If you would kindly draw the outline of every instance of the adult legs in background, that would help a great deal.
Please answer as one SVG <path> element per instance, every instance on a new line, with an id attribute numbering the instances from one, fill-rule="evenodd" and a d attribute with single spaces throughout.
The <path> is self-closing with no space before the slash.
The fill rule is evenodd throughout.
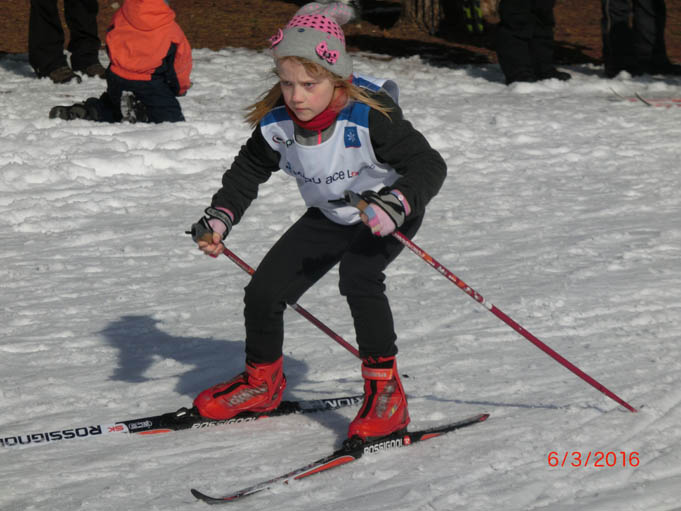
<path id="1" fill-rule="evenodd" d="M 57 7 L 57 0 L 31 0 L 30 5 L 28 49 L 29 49 L 29 62 L 39 77 L 44 77 L 59 68 L 67 66 L 67 61 L 64 52 L 64 35 Z"/>
<path id="2" fill-rule="evenodd" d="M 62 27 L 56 0 L 31 0 L 29 23 L 29 62 L 39 78 L 48 76 L 56 83 L 65 83 L 73 79 L 81 80 L 68 65 L 64 49 L 65 35 Z M 66 23 L 69 28 L 69 43 L 68 50 L 72 53 L 71 62 L 73 69 L 85 72 L 91 76 L 103 76 L 103 69 L 98 60 L 98 52 L 101 46 L 97 30 L 97 21 L 98 5 L 97 0 L 64 0 L 64 6 Z"/>
<path id="3" fill-rule="evenodd" d="M 73 70 L 83 72 L 89 75 L 94 75 L 89 70 L 96 65 L 103 70 L 98 58 L 101 42 L 98 35 L 97 18 L 99 9 L 98 0 L 64 0 L 65 20 L 70 33 L 68 49 L 71 54 L 71 66 Z"/>
<path id="4" fill-rule="evenodd" d="M 532 14 L 533 0 L 501 0 L 498 8 L 500 20 L 497 32 L 496 49 L 500 66 L 505 76 L 507 85 L 517 81 L 524 82 L 532 82 L 536 81 L 530 46 L 534 31 L 534 18 Z"/>
<path id="5" fill-rule="evenodd" d="M 554 78 L 561 80 L 569 80 L 571 77 L 568 73 L 556 70 L 554 62 L 554 51 L 555 43 L 554 39 L 555 19 L 554 14 L 555 0 L 534 0 L 534 5 L 532 11 L 534 31 L 533 36 L 530 42 L 530 50 L 535 76 L 540 80 Z"/>

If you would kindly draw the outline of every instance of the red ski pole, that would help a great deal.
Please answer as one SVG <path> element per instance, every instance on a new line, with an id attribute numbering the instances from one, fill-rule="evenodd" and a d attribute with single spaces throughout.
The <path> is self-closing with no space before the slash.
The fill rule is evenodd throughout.
<path id="1" fill-rule="evenodd" d="M 329 328 L 304 308 L 296 303 L 287 304 L 293 309 L 300 314 L 339 344 L 345 348 L 358 358 L 360 358 L 358 350 Z M 224 254 L 238 266 L 250 275 L 254 274 L 255 270 L 225 246 L 224 250 Z"/>
<path id="2" fill-rule="evenodd" d="M 494 305 L 486 301 L 483 296 L 468 285 L 418 246 L 411 240 L 396 230 L 392 235 L 404 245 L 471 297 L 530 342 L 536 346 L 562 365 L 601 392 L 632 412 L 638 411 L 603 385 L 587 374 L 556 352 L 511 318 Z M 369 205 L 361 197 L 353 192 L 346 192 L 346 201 L 362 211 Z"/>

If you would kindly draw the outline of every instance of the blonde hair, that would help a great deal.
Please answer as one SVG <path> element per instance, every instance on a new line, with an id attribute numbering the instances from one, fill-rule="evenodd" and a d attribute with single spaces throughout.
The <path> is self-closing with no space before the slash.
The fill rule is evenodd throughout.
<path id="1" fill-rule="evenodd" d="M 339 87 L 344 89 L 348 99 L 364 103 L 373 109 L 377 110 L 390 119 L 389 113 L 392 109 L 383 105 L 369 95 L 366 90 L 355 85 L 349 81 L 329 71 L 323 67 L 306 59 L 293 56 L 286 56 L 279 61 L 292 60 L 304 66 L 306 72 L 311 76 L 317 78 L 329 78 L 335 87 Z M 259 100 L 245 109 L 247 112 L 244 117 L 251 127 L 255 128 L 263 118 L 276 106 L 281 102 L 282 94 L 279 81 L 267 91 L 262 94 Z M 275 67 L 273 74 L 278 77 L 277 71 Z"/>

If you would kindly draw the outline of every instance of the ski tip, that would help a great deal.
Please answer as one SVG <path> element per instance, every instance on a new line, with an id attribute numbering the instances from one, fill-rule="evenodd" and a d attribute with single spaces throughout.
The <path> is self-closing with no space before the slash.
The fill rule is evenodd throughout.
<path id="1" fill-rule="evenodd" d="M 195 498 L 209 504 L 217 504 L 226 502 L 225 500 L 211 497 L 197 490 L 192 488 L 190 491 Z"/>
<path id="2" fill-rule="evenodd" d="M 190 490 L 191 494 L 196 498 L 200 500 L 203 500 L 208 497 L 208 496 L 193 488 L 191 489 Z"/>
<path id="3" fill-rule="evenodd" d="M 653 106 L 648 100 L 643 97 L 642 96 L 639 92 L 635 93 L 635 97 L 648 106 Z"/>
<path id="4" fill-rule="evenodd" d="M 490 417 L 490 413 L 484 413 L 479 416 L 479 422 L 482 422 L 486 420 Z"/>

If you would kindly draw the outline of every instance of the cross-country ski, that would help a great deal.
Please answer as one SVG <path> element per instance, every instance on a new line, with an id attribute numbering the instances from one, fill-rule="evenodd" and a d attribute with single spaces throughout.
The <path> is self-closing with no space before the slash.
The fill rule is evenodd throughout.
<path id="1" fill-rule="evenodd" d="M 342 448 L 329 455 L 314 462 L 280 476 L 243 489 L 228 495 L 217 497 L 211 497 L 196 489 L 191 489 L 191 493 L 198 499 L 209 504 L 226 504 L 268 489 L 277 484 L 285 484 L 327 471 L 357 460 L 365 455 L 370 455 L 413 445 L 418 442 L 437 437 L 453 431 L 485 421 L 490 414 L 480 414 L 447 424 L 427 429 L 410 432 L 396 433 L 362 443 L 347 442 Z"/>

